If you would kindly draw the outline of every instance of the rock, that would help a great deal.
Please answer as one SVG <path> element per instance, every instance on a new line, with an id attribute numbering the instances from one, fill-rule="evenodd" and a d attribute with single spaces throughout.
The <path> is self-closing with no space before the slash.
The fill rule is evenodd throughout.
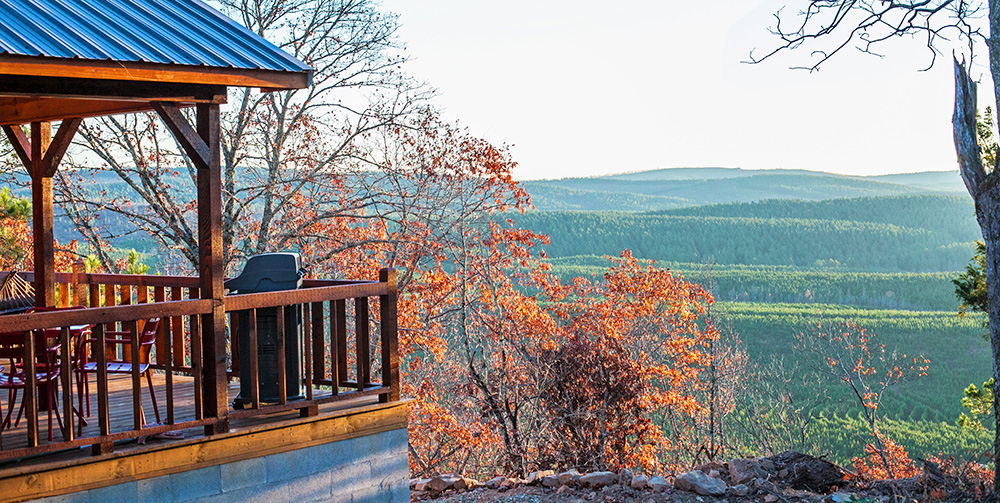
<path id="1" fill-rule="evenodd" d="M 543 477 L 556 474 L 553 470 L 541 470 L 539 471 L 535 471 L 530 473 L 524 483 L 530 485 L 533 484 L 540 483 Z"/>
<path id="2" fill-rule="evenodd" d="M 730 460 L 728 465 L 729 469 L 729 479 L 733 485 L 743 484 L 755 478 L 766 478 L 767 472 L 761 467 L 761 463 L 758 459 L 744 458 L 739 458 Z"/>
<path id="3" fill-rule="evenodd" d="M 495 489 L 501 486 L 508 478 L 500 476 L 487 480 L 485 484 L 488 488 Z"/>
<path id="4" fill-rule="evenodd" d="M 765 496 L 763 501 L 766 503 L 774 503 L 778 501 L 778 496 L 771 494 L 769 494 Z"/>
<path id="5" fill-rule="evenodd" d="M 566 491 L 569 490 L 569 487 L 565 485 L 561 485 L 556 491 L 556 494 L 561 494 Z"/>
<path id="6" fill-rule="evenodd" d="M 628 485 L 632 488 L 637 490 L 641 490 L 646 489 L 649 481 L 648 477 L 644 475 L 634 475 Z"/>
<path id="7" fill-rule="evenodd" d="M 654 476 L 649 479 L 648 483 L 648 487 L 655 493 L 662 492 L 670 487 L 670 483 L 664 478 L 660 476 Z"/>
<path id="8" fill-rule="evenodd" d="M 720 480 L 708 477 L 705 473 L 699 470 L 695 470 L 681 474 L 676 478 L 674 484 L 679 489 L 703 495 L 712 496 L 721 496 L 725 494 L 726 488 L 726 484 Z"/>
<path id="9" fill-rule="evenodd" d="M 853 500 L 851 499 L 856 497 L 854 495 L 849 493 L 841 492 L 835 492 L 823 500 L 830 503 L 847 503 Z"/>
<path id="10" fill-rule="evenodd" d="M 517 486 L 520 481 L 516 479 L 509 478 L 505 478 L 501 483 L 498 489 L 502 491 L 508 490 Z"/>
<path id="11" fill-rule="evenodd" d="M 627 486 L 630 484 L 633 477 L 633 473 L 629 469 L 625 468 L 627 469 L 622 469 L 619 475 L 618 483 L 623 486 Z"/>
<path id="12" fill-rule="evenodd" d="M 589 473 L 580 477 L 579 482 L 583 487 L 594 488 L 600 488 L 614 484 L 618 481 L 618 475 L 613 472 L 603 471 Z"/>
<path id="13" fill-rule="evenodd" d="M 558 475 L 560 485 L 568 485 L 577 482 L 580 478 L 583 475 L 575 469 L 571 469 Z"/>
<path id="14" fill-rule="evenodd" d="M 559 477 L 553 474 L 554 475 L 547 475 L 541 478 L 541 484 L 545 487 L 555 487 L 561 485 L 559 481 Z"/>
<path id="15" fill-rule="evenodd" d="M 460 477 L 459 476 L 459 480 L 455 481 L 453 487 L 457 490 L 470 490 L 480 485 L 479 480 Z"/>
<path id="16" fill-rule="evenodd" d="M 438 492 L 442 492 L 455 486 L 456 482 L 459 482 L 463 478 L 453 475 L 441 475 L 432 478 L 427 484 L 426 489 Z"/>
<path id="17" fill-rule="evenodd" d="M 732 495 L 740 497 L 749 495 L 749 487 L 744 484 L 738 484 L 730 488 Z"/>
<path id="18" fill-rule="evenodd" d="M 767 459 L 773 462 L 778 471 L 778 476 L 775 482 L 797 489 L 820 493 L 829 493 L 845 485 L 845 472 L 834 464 L 822 459 L 793 451 L 789 451 Z"/>
<path id="19" fill-rule="evenodd" d="M 421 478 L 419 479 L 411 479 L 409 485 L 410 489 L 418 491 L 425 491 L 427 486 L 431 479 L 425 478 Z"/>

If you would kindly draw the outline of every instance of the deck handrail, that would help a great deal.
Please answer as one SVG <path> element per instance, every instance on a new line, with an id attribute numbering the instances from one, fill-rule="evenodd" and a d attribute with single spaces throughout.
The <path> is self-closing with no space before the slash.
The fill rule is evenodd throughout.
<path id="1" fill-rule="evenodd" d="M 58 305 L 88 304 L 95 307 L 0 316 L 0 332 L 24 332 L 28 341 L 41 330 L 58 332 L 61 346 L 70 348 L 70 329 L 83 325 L 92 326 L 90 357 L 96 359 L 98 370 L 115 355 L 103 352 L 105 331 L 124 330 L 136 333 L 143 320 L 162 318 L 161 333 L 149 362 L 165 381 L 168 402 L 172 398 L 174 376 L 194 380 L 194 417 L 176 418 L 170 401 L 165 425 L 144 428 L 140 421 L 139 372 L 133 371 L 132 409 L 119 407 L 117 419 L 132 417 L 132 426 L 113 426 L 110 420 L 114 405 L 110 404 L 107 372 L 98 372 L 99 434 L 91 431 L 77 438 L 70 423 L 61 441 L 43 442 L 37 436 L 38 419 L 31 419 L 28 446 L 0 448 L 0 460 L 15 458 L 89 445 L 97 455 L 114 451 L 113 442 L 180 429 L 223 424 L 229 420 L 299 410 L 301 417 L 317 415 L 321 405 L 357 397 L 376 396 L 384 403 L 399 400 L 399 363 L 396 318 L 396 287 L 394 270 L 382 269 L 378 281 L 305 279 L 300 289 L 271 292 L 226 295 L 223 299 L 199 299 L 199 281 L 196 277 L 81 273 L 82 265 L 77 264 L 77 273 L 57 273 Z M 257 316 L 275 308 L 280 320 L 288 309 L 301 309 L 303 383 L 307 396 L 290 400 L 281 387 L 280 403 L 259 401 L 255 384 L 252 400 L 235 410 L 232 404 L 221 417 L 206 417 L 202 408 L 203 394 L 217 392 L 201 378 L 209 363 L 202 361 L 202 317 L 218 311 L 220 303 L 227 315 L 232 367 L 224 368 L 230 376 L 257 382 L 257 359 L 241 373 L 237 360 L 236 319 L 246 315 L 251 328 Z M 68 351 L 59 355 L 64 369 L 61 384 L 63 389 L 62 408 L 64 418 L 72 418 L 72 399 L 65 391 L 70 389 L 71 360 Z M 353 354 L 355 376 L 348 375 L 348 341 Z M 278 344 L 292 343 L 291 334 L 278 335 Z M 24 393 L 37 401 L 36 391 L 30 386 Z M 249 342 L 255 344 L 258 329 L 252 328 Z M 381 360 L 375 362 L 377 342 L 381 347 Z M 21 273 L 25 279 L 33 281 L 34 273 Z M 139 355 L 137 346 L 132 348 L 133 359 Z M 373 364 L 382 365 L 377 377 Z M 223 360 L 210 365 L 228 365 Z M 285 364 L 279 356 L 278 369 Z M 369 309 L 377 301 L 377 311 Z"/>
<path id="2" fill-rule="evenodd" d="M 211 313 L 214 301 L 206 299 L 170 301 L 153 303 L 115 306 L 63 311 L 40 312 L 25 314 L 6 315 L 0 318 L 0 332 L 15 332 L 64 327 L 68 326 L 98 324 L 143 320 L 156 317 L 171 317 L 206 314 Z"/>
<path id="3" fill-rule="evenodd" d="M 226 312 L 272 307 L 283 305 L 301 304 L 326 301 L 378 296 L 387 294 L 388 289 L 385 283 L 373 282 L 356 282 L 356 283 L 333 286 L 317 287 L 271 292 L 227 295 L 224 300 Z"/>
<path id="4" fill-rule="evenodd" d="M 86 273 L 56 272 L 55 277 L 56 283 L 69 283 L 73 282 L 90 285 L 96 284 L 103 285 L 107 284 L 136 286 L 159 287 L 173 287 L 196 288 L 201 286 L 198 277 L 166 275 L 139 275 L 96 273 Z M 343 280 L 313 279 L 303 279 L 302 287 L 307 288 L 327 286 L 334 286 L 372 283 L 371 281 L 355 280 Z M 34 271 L 19 271 L 18 274 L 28 282 L 34 282 Z"/>

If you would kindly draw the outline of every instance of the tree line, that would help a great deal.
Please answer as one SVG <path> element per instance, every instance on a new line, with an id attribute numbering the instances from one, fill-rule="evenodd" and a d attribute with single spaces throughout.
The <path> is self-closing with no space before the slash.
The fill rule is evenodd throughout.
<path id="1" fill-rule="evenodd" d="M 952 311 L 957 305 L 952 282 L 957 273 L 942 272 L 932 273 L 882 273 L 844 272 L 775 266 L 765 266 L 676 264 L 660 262 L 660 266 L 665 267 L 689 280 L 703 285 L 710 289 L 719 301 L 767 302 L 774 303 L 821 303 L 860 306 L 885 309 L 898 309 L 932 311 Z M 567 281 L 575 277 L 602 274 L 603 270 L 594 262 L 595 256 L 567 257 L 553 260 L 553 273 Z"/>
<path id="2" fill-rule="evenodd" d="M 551 258 L 578 255 L 616 255 L 622 248 L 630 249 L 636 257 L 661 261 L 731 264 L 790 265 L 806 267 L 833 261 L 855 271 L 913 272 L 956 271 L 962 268 L 972 253 L 972 242 L 957 241 L 948 231 L 853 220 L 830 220 L 778 217 L 758 218 L 702 216 L 683 216 L 610 212 L 535 211 L 512 217 L 518 224 L 549 236 L 550 242 L 544 249 Z"/>

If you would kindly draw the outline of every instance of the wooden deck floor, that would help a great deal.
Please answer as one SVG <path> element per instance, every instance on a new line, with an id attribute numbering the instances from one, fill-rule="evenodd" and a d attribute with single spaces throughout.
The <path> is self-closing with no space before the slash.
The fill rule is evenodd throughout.
<path id="1" fill-rule="evenodd" d="M 109 402 L 111 433 L 126 432 L 134 429 L 133 400 L 131 375 L 109 375 Z M 173 388 L 174 424 L 195 420 L 194 378 L 182 375 L 173 375 Z M 5 450 L 28 446 L 27 421 L 22 417 L 19 426 L 0 432 L 0 447 Z M 77 438 L 97 437 L 100 433 L 97 423 L 97 388 L 95 378 L 91 376 L 90 388 L 91 396 L 91 413 L 81 435 L 77 434 Z M 167 421 L 167 400 L 165 375 L 153 372 L 153 383 L 162 423 Z M 278 416 L 298 417 L 298 412 L 293 410 L 278 414 L 237 419 L 231 421 L 232 428 L 246 427 L 282 418 Z M 321 412 L 345 409 L 379 401 L 373 396 L 363 396 L 353 399 L 322 405 Z M 148 424 L 156 421 L 146 379 L 142 378 L 142 413 Z M 47 411 L 38 411 L 39 444 L 49 444 Z M 234 379 L 229 383 L 229 404 L 239 395 L 239 381 Z M 203 429 L 198 426 L 181 431 L 187 439 L 203 436 Z M 64 439 L 53 411 L 53 442 L 59 442 Z M 137 445 L 134 439 L 115 446 L 117 451 Z M 330 396 L 330 389 L 318 389 L 313 391 L 315 397 Z M 3 392 L 0 396 L 0 403 L 6 415 L 8 396 Z M 74 408 L 77 404 L 75 384 L 72 390 Z M 62 388 L 56 405 L 62 410 Z M 78 428 L 79 417 L 73 416 L 73 427 Z M 154 439 L 149 442 L 170 442 L 170 439 Z M 14 417 L 20 404 L 20 395 L 15 405 Z M 77 455 L 87 455 L 75 449 Z M 65 452 L 57 457 L 66 457 Z"/>

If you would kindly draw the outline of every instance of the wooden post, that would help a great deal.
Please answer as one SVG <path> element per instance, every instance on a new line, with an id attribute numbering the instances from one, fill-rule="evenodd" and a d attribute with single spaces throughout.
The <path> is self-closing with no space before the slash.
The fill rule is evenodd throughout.
<path id="1" fill-rule="evenodd" d="M 44 157 L 51 141 L 51 124 L 47 122 L 32 122 L 31 127 L 31 166 L 30 173 L 32 180 L 32 233 L 35 279 L 36 307 L 55 307 L 55 276 L 53 235 L 54 219 L 52 176 L 47 174 L 44 164 Z"/>
<path id="2" fill-rule="evenodd" d="M 382 375 L 382 386 L 390 386 L 390 393 L 386 395 L 379 395 L 380 402 L 398 401 L 400 397 L 398 339 L 397 316 L 397 284 L 396 271 L 392 269 L 381 269 L 379 276 L 380 282 L 387 283 L 387 294 L 380 296 L 380 303 Z"/>
<path id="3" fill-rule="evenodd" d="M 215 301 L 212 313 L 203 316 L 202 331 L 202 347 L 204 362 L 204 416 L 218 418 L 221 423 L 206 427 L 206 434 L 228 432 L 228 392 L 225 315 L 223 282 L 224 278 L 224 255 L 222 229 L 222 182 L 220 140 L 220 106 L 216 104 L 197 104 L 197 133 L 209 148 L 210 154 L 204 165 L 199 165 L 198 176 L 199 267 L 201 275 L 201 297 Z"/>
<path id="4" fill-rule="evenodd" d="M 217 103 L 203 103 L 196 106 L 197 123 L 194 129 L 174 103 L 152 102 L 154 107 L 197 168 L 200 298 L 214 300 L 212 313 L 200 316 L 200 327 L 202 387 L 200 391 L 204 417 L 217 419 L 216 423 L 205 427 L 205 433 L 209 435 L 228 431 L 228 394 L 225 314 L 223 280 L 224 254 L 222 234 L 222 182 L 220 140 L 220 109 Z"/>

